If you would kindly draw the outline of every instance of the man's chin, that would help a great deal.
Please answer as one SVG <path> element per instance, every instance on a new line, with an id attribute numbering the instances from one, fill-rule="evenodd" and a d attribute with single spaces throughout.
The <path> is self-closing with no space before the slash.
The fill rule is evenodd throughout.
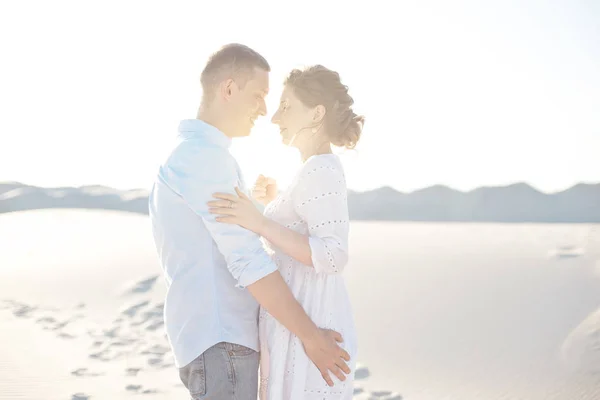
<path id="1" fill-rule="evenodd" d="M 238 136 L 241 137 L 247 137 L 251 135 L 252 130 L 251 126 L 250 128 L 245 127 L 247 128 L 241 129 L 238 131 Z"/>

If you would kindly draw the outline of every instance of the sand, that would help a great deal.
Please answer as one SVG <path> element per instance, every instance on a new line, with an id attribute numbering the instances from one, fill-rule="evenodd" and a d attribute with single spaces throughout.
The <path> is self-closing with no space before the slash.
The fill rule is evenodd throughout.
<path id="1" fill-rule="evenodd" d="M 585 240 L 589 225 L 413 224 L 357 222 L 352 224 L 351 261 L 345 273 L 354 306 L 359 336 L 359 355 L 355 399 L 399 400 L 404 399 L 547 399 L 551 400 L 600 399 L 600 292 L 599 241 Z M 128 399 L 132 398 L 165 399 L 188 398 L 174 367 L 162 323 L 164 288 L 147 217 L 113 211 L 69 210 L 39 210 L 0 215 L 0 377 L 0 399 Z"/>

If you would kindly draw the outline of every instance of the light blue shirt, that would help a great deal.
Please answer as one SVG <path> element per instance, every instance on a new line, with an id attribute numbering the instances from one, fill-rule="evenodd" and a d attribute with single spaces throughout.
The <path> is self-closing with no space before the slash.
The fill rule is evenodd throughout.
<path id="1" fill-rule="evenodd" d="M 209 213 L 207 204 L 216 192 L 234 193 L 235 185 L 245 191 L 244 185 L 238 164 L 229 151 L 231 140 L 215 127 L 197 119 L 184 120 L 180 123 L 177 143 L 161 166 L 149 197 L 149 212 L 156 246 L 166 280 L 167 292 L 164 307 L 164 318 L 167 335 L 173 350 L 177 367 L 184 367 L 214 344 L 224 341 L 242 345 L 258 351 L 258 304 L 245 287 L 278 269 L 264 249 L 259 236 L 236 225 L 216 222 L 215 215 Z"/>

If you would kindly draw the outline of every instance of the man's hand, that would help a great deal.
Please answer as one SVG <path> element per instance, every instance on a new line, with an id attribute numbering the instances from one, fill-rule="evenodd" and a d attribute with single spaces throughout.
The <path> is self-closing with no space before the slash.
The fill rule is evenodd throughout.
<path id="1" fill-rule="evenodd" d="M 276 271 L 251 284 L 247 288 L 254 298 L 276 319 L 300 339 L 308 356 L 319 370 L 322 376 L 329 386 L 334 386 L 329 374 L 331 371 L 342 381 L 346 380 L 344 373 L 349 374 L 350 370 L 345 362 L 350 360 L 349 354 L 338 346 L 337 342 L 343 342 L 340 334 L 331 330 L 319 329 L 309 317 L 295 298 L 279 272 Z"/>
<path id="2" fill-rule="evenodd" d="M 303 343 L 306 353 L 320 371 L 323 378 L 331 388 L 334 384 L 329 374 L 330 371 L 341 381 L 345 381 L 346 377 L 345 375 L 351 372 L 345 361 L 350 361 L 350 357 L 348 353 L 336 344 L 343 342 L 341 335 L 334 331 L 326 329 L 319 329 L 319 334 L 314 338 Z"/>
<path id="3" fill-rule="evenodd" d="M 274 200 L 277 196 L 277 186 L 276 181 L 272 178 L 266 177 L 262 175 L 259 175 L 252 190 L 252 196 L 256 201 L 265 206 Z"/>

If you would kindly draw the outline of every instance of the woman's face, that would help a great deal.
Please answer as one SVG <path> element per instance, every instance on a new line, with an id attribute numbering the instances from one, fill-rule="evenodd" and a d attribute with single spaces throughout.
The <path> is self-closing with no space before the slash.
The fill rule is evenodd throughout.
<path id="1" fill-rule="evenodd" d="M 316 127 L 315 118 L 315 108 L 310 108 L 304 105 L 296 96 L 291 86 L 286 86 L 282 93 L 279 106 L 272 118 L 272 123 L 278 125 L 283 144 L 299 148 L 306 147 L 312 139 L 311 128 Z"/>

